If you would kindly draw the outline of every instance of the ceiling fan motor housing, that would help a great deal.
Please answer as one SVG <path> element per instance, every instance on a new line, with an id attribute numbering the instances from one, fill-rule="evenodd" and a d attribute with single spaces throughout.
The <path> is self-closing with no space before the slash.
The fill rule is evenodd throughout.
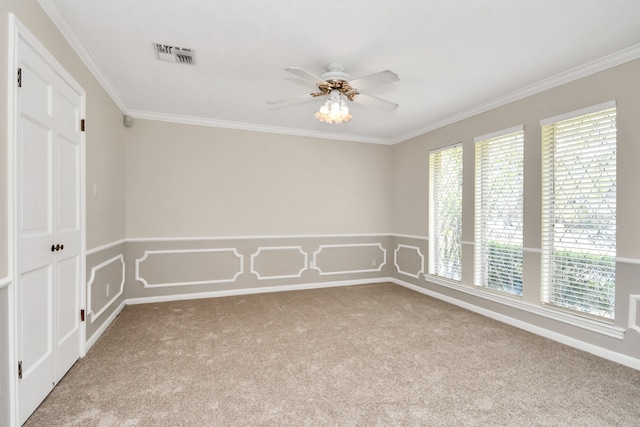
<path id="1" fill-rule="evenodd" d="M 342 64 L 338 63 L 331 63 L 326 66 L 327 72 L 323 73 L 320 77 L 324 80 L 328 82 L 333 81 L 348 81 L 352 78 L 350 75 L 344 72 L 344 68 Z"/>

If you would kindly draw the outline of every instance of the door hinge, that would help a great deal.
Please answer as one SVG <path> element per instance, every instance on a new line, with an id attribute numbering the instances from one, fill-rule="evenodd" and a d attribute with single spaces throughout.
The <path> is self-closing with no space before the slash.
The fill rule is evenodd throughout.
<path id="1" fill-rule="evenodd" d="M 86 310 L 82 309 L 80 311 L 80 318 L 83 323 L 85 320 L 85 311 Z"/>
<path id="2" fill-rule="evenodd" d="M 80 124 L 80 129 L 83 133 L 85 130 L 85 119 L 81 119 Z"/>
<path id="3" fill-rule="evenodd" d="M 18 87 L 22 87 L 22 69 L 20 68 L 18 68 L 17 73 L 17 85 Z"/>
<path id="4" fill-rule="evenodd" d="M 22 365 L 22 361 L 18 361 L 18 378 L 21 379 L 22 379 L 23 375 Z"/>

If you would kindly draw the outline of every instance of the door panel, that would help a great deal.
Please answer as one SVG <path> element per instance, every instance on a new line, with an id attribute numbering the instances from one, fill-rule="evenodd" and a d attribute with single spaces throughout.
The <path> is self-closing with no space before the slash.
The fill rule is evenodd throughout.
<path id="1" fill-rule="evenodd" d="M 48 265 L 39 269 L 25 273 L 21 275 L 19 292 L 22 296 L 21 301 L 25 303 L 20 306 L 22 330 L 28 330 L 29 334 L 22 337 L 21 348 L 23 355 L 22 362 L 23 378 L 28 376 L 35 371 L 52 352 L 52 305 L 53 285 L 52 266 Z"/>
<path id="2" fill-rule="evenodd" d="M 65 136 L 71 140 L 77 140 L 80 136 L 79 124 L 80 120 L 79 99 L 78 95 L 67 87 L 59 87 L 57 94 L 57 103 L 59 120 L 57 122 L 57 127 L 60 134 Z"/>
<path id="3" fill-rule="evenodd" d="M 56 344 L 54 349 L 55 353 L 55 382 L 59 381 L 79 357 L 80 321 L 80 300 L 77 289 L 80 278 L 80 256 L 73 256 L 57 263 L 56 268 L 57 273 L 56 278 L 57 289 L 56 302 L 56 315 L 54 315 Z"/>
<path id="4" fill-rule="evenodd" d="M 56 307 L 58 312 L 57 316 L 57 344 L 61 344 L 70 338 L 68 337 L 75 332 L 79 326 L 79 302 L 77 297 L 76 284 L 79 278 L 79 260 L 76 256 L 57 263 L 56 275 L 57 289 L 57 296 Z"/>
<path id="5" fill-rule="evenodd" d="M 21 57 L 22 79 L 23 84 L 20 90 L 20 102 L 24 103 L 25 109 L 21 110 L 22 112 L 30 115 L 36 121 L 50 124 L 53 118 L 53 88 L 52 81 L 55 77 L 52 73 L 47 64 L 38 56 L 31 52 Z"/>
<path id="6" fill-rule="evenodd" d="M 19 121 L 19 138 L 22 142 L 19 153 L 20 161 L 18 168 L 20 188 L 18 193 L 23 195 L 19 201 L 21 205 L 19 226 L 21 235 L 51 233 L 51 183 L 49 179 L 51 174 L 52 138 L 52 131 L 35 122 L 29 117 L 21 117 Z"/>
<path id="7" fill-rule="evenodd" d="M 18 329 L 22 331 L 29 331 L 19 336 L 19 346 L 18 351 L 22 356 L 22 378 L 20 382 L 20 421 L 23 422 L 47 395 L 53 385 L 51 381 L 54 371 L 53 347 L 52 309 L 53 281 L 51 264 L 47 266 L 22 274 L 19 279 L 18 293 L 19 307 Z"/>
<path id="8" fill-rule="evenodd" d="M 22 362 L 22 377 L 18 382 L 19 423 L 23 423 L 37 407 L 81 354 L 82 344 L 80 314 L 83 258 L 82 260 L 82 135 L 78 127 L 83 99 L 29 46 L 20 39 L 18 46 L 18 59 L 22 74 L 22 85 L 17 92 L 15 158 L 16 254 L 17 299 L 16 310 L 18 360 Z"/>
<path id="9" fill-rule="evenodd" d="M 57 173 L 58 177 L 57 182 L 58 186 L 57 211 L 57 225 L 56 230 L 58 233 L 65 232 L 80 232 L 79 212 L 80 186 L 79 166 L 80 149 L 79 144 L 59 135 L 57 142 Z"/>

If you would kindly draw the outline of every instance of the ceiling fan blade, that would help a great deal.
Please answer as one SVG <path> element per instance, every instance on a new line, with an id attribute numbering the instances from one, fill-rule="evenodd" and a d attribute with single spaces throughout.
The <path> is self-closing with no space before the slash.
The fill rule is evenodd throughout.
<path id="1" fill-rule="evenodd" d="M 327 84 L 327 82 L 321 78 L 301 68 L 297 67 L 289 67 L 284 69 L 285 70 L 315 85 L 320 84 Z"/>
<path id="2" fill-rule="evenodd" d="M 399 81 L 398 75 L 389 70 L 385 70 L 380 72 L 369 75 L 362 77 L 349 81 L 350 86 L 358 90 L 366 89 L 371 87 Z"/>
<path id="3" fill-rule="evenodd" d="M 395 111 L 399 105 L 390 101 L 385 100 L 380 98 L 365 94 L 360 93 L 354 96 L 354 101 L 364 105 L 373 107 L 381 109 L 388 112 Z"/>
<path id="4" fill-rule="evenodd" d="M 276 100 L 266 101 L 266 104 L 271 105 L 287 104 L 290 105 L 301 103 L 315 99 L 317 99 L 309 94 L 304 94 L 294 97 Z"/>

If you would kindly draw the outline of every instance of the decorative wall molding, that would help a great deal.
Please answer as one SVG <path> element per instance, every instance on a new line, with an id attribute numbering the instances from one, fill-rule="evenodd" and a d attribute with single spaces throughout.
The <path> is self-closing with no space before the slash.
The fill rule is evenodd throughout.
<path id="1" fill-rule="evenodd" d="M 640 319 L 638 319 L 638 314 L 640 314 L 640 294 L 629 294 L 629 309 L 628 328 L 636 331 L 640 334 Z"/>
<path id="2" fill-rule="evenodd" d="M 304 252 L 301 246 L 287 246 L 275 247 L 258 247 L 258 251 L 250 256 L 250 272 L 256 276 L 258 280 L 273 279 L 295 278 L 299 278 L 307 268 L 308 262 L 308 254 Z M 260 255 L 270 251 L 295 251 L 299 253 L 303 256 L 303 260 L 302 265 L 298 272 L 291 274 L 272 275 L 264 274 L 260 274 L 255 267 L 255 261 Z"/>
<path id="3" fill-rule="evenodd" d="M 362 234 L 321 234 L 295 235 L 264 235 L 242 236 L 208 236 L 174 237 L 162 237 L 148 238 L 144 237 L 130 238 L 126 239 L 127 242 L 134 243 L 172 242 L 183 241 L 218 241 L 241 240 L 258 240 L 281 239 L 310 239 L 333 238 L 367 238 L 390 237 L 394 235 L 390 233 L 366 233 Z"/>
<path id="4" fill-rule="evenodd" d="M 12 279 L 9 277 L 4 278 L 0 279 L 0 289 L 2 289 L 9 286 L 12 282 Z"/>
<path id="5" fill-rule="evenodd" d="M 416 246 L 406 245 L 402 244 L 398 244 L 394 252 L 394 264 L 398 272 L 398 273 L 402 274 L 419 279 L 424 272 L 424 267 L 425 263 L 424 256 L 422 253 L 420 248 Z M 398 263 L 398 252 L 403 248 L 409 250 L 414 250 L 418 255 L 420 259 L 420 270 L 414 274 L 406 271 L 402 269 Z"/>
<path id="6" fill-rule="evenodd" d="M 88 256 L 124 243 L 139 243 L 193 241 L 222 241 L 245 240 L 289 239 L 305 239 L 338 238 L 367 238 L 390 237 L 424 240 L 429 241 L 428 237 L 424 236 L 390 233 L 372 233 L 368 234 L 321 234 L 299 235 L 273 235 L 251 236 L 209 236 L 187 237 L 171 237 L 149 238 L 129 238 L 123 239 L 98 247 L 88 250 L 86 254 Z M 635 265 L 640 265 L 640 258 L 615 257 L 614 261 L 620 263 Z M 523 252 L 528 253 L 542 253 L 542 250 L 538 248 L 523 247 Z M 474 245 L 474 242 L 464 240 L 463 244 L 470 245 Z"/>
<path id="7" fill-rule="evenodd" d="M 109 259 L 91 268 L 91 272 L 90 277 L 87 283 L 87 312 L 91 319 L 91 324 L 99 317 L 124 293 L 125 275 L 125 265 L 124 256 L 120 254 Z M 119 289 L 108 302 L 95 313 L 92 306 L 92 291 L 94 282 L 95 282 L 98 271 L 117 261 L 120 261 L 121 267 L 121 281 L 119 285 Z"/>
<path id="8" fill-rule="evenodd" d="M 145 288 L 151 288 L 168 287 L 194 285 L 224 283 L 235 282 L 236 278 L 243 273 L 244 267 L 244 257 L 237 252 L 236 248 L 212 248 L 210 249 L 196 249 L 174 250 L 151 250 L 145 251 L 142 257 L 135 260 L 135 280 L 141 282 Z M 158 254 L 186 254 L 188 253 L 230 253 L 239 260 L 239 267 L 232 277 L 217 279 L 211 279 L 196 281 L 189 281 L 166 283 L 150 283 L 140 275 L 140 265 L 151 256 Z"/>
<path id="9" fill-rule="evenodd" d="M 614 257 L 614 262 L 619 263 L 627 264 L 632 265 L 640 265 L 640 259 L 628 258 L 618 257 Z"/>
<path id="10" fill-rule="evenodd" d="M 361 142 L 388 145 L 392 144 L 392 139 L 360 135 L 353 135 L 337 133 L 325 133 L 320 131 L 316 131 L 275 126 L 267 125 L 263 125 L 199 117 L 181 115 L 129 109 L 127 114 L 133 118 L 183 124 L 240 130 L 258 132 L 273 133 L 277 134 L 346 141 Z"/>
<path id="11" fill-rule="evenodd" d="M 426 236 L 411 235 L 403 234 L 397 234 L 393 233 L 389 235 L 392 237 L 401 238 L 412 239 L 423 240 L 427 241 L 430 239 Z"/>
<path id="12" fill-rule="evenodd" d="M 124 244 L 128 241 L 126 239 L 122 239 L 117 241 L 116 241 L 97 247 L 87 250 L 86 255 L 88 256 L 114 247 L 123 244 Z"/>
<path id="13" fill-rule="evenodd" d="M 381 243 L 363 243 L 359 244 L 344 244 L 320 245 L 318 250 L 313 253 L 313 257 L 310 268 L 318 271 L 321 276 L 325 275 L 348 274 L 359 273 L 378 272 L 382 271 L 383 266 L 386 264 L 386 250 Z M 354 270 L 336 270 L 325 272 L 318 265 L 317 259 L 319 254 L 325 249 L 329 250 L 339 248 L 360 248 L 362 247 L 372 247 L 379 248 L 382 253 L 383 262 L 379 263 L 371 268 L 358 269 Z"/>

